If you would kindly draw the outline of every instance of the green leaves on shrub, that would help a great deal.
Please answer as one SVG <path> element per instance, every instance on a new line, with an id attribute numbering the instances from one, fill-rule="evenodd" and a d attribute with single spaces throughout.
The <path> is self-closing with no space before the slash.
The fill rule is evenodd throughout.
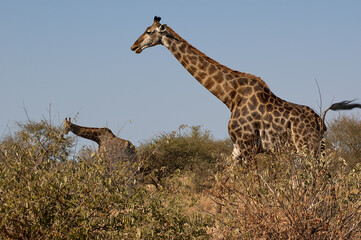
<path id="1" fill-rule="evenodd" d="M 232 150 L 232 145 L 230 140 L 214 140 L 209 131 L 202 131 L 200 126 L 186 127 L 188 126 L 181 126 L 180 130 L 169 133 L 159 135 L 147 141 L 140 146 L 139 151 L 147 166 L 147 171 L 154 173 L 155 177 L 159 180 L 171 175 L 177 170 L 187 172 L 191 172 L 195 174 L 195 181 L 197 181 L 197 185 L 201 188 L 210 183 L 208 178 L 212 178 L 217 170 L 217 163 L 220 157 L 224 155 L 230 155 Z"/>
<path id="2" fill-rule="evenodd" d="M 5 138 L 0 143 L 0 239 L 7 239 L 361 239 L 361 167 L 355 146 L 359 144 L 357 123 L 349 122 L 351 132 L 345 131 L 348 127 L 344 120 L 339 124 L 336 120 L 337 129 L 331 123 L 329 139 L 337 148 L 328 150 L 325 158 L 319 159 L 287 153 L 254 155 L 251 164 L 246 165 L 230 158 L 233 144 L 228 140 L 214 140 L 208 131 L 202 131 L 200 127 L 181 127 L 179 131 L 161 134 L 143 143 L 138 150 L 140 160 L 134 164 L 110 161 L 102 156 L 93 155 L 85 150 L 75 155 L 72 150 L 73 138 L 64 137 L 60 128 L 45 121 L 19 124 L 19 131 Z M 144 180 L 148 177 L 153 179 L 158 188 Z M 342 135 L 332 135 L 341 131 Z M 215 211 L 217 203 L 220 211 Z"/>
<path id="3" fill-rule="evenodd" d="M 139 164 L 131 165 L 127 162 L 121 162 L 115 163 L 99 156 L 86 158 L 69 157 L 72 140 L 64 138 L 60 129 L 46 122 L 21 124 L 21 130 L 13 137 L 9 137 L 0 144 L 0 236 L 6 239 L 174 239 L 185 239 L 206 236 L 206 227 L 212 223 L 211 219 L 185 214 L 184 209 L 186 205 L 179 201 L 179 196 L 157 191 L 149 192 L 137 183 Z"/>

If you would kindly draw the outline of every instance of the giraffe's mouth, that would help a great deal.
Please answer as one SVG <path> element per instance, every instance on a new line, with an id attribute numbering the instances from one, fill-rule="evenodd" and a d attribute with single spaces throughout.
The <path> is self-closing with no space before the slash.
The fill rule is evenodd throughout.
<path id="1" fill-rule="evenodd" d="M 135 53 L 140 54 L 142 52 L 143 48 L 144 47 L 134 46 L 134 44 L 131 48 L 132 51 L 135 51 Z"/>

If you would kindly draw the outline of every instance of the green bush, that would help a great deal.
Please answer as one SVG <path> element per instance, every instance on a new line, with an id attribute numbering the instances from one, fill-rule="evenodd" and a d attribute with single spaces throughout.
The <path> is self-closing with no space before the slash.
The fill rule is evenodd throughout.
<path id="1" fill-rule="evenodd" d="M 142 144 L 138 150 L 147 167 L 146 168 L 147 172 L 152 172 L 159 181 L 171 175 L 177 170 L 184 172 L 192 172 L 195 176 L 194 180 L 200 188 L 209 183 L 209 178 L 213 177 L 217 170 L 216 168 L 218 159 L 223 155 L 230 155 L 232 150 L 232 145 L 230 140 L 215 140 L 211 135 L 209 131 L 202 131 L 200 126 L 195 126 L 189 127 L 185 126 L 181 126 L 179 130 L 180 131 L 162 134 L 151 139 Z"/>
<path id="2" fill-rule="evenodd" d="M 13 135 L 6 136 L 1 145 L 1 149 L 7 152 L 11 155 L 15 155 L 19 152 L 23 152 L 26 148 L 26 154 L 34 160 L 44 163 L 51 161 L 63 161 L 67 160 L 71 152 L 71 148 L 73 144 L 73 139 L 69 137 L 64 137 L 64 135 L 59 128 L 54 126 L 50 121 L 43 120 L 40 122 L 34 122 L 30 121 L 23 123 L 18 123 L 19 130 Z"/>
<path id="3" fill-rule="evenodd" d="M 137 176 L 135 171 L 138 166 L 130 166 L 126 161 L 113 164 L 102 157 L 69 159 L 69 149 L 71 141 L 63 137 L 60 129 L 43 122 L 25 124 L 15 137 L 8 138 L 1 143 L 0 166 L 1 179 L 0 184 L 0 237 L 7 239 L 185 239 L 196 237 L 202 238 L 206 237 L 206 227 L 212 223 L 211 219 L 191 214 L 184 214 L 186 205 L 179 194 L 170 194 L 166 191 L 148 192 L 136 184 Z"/>

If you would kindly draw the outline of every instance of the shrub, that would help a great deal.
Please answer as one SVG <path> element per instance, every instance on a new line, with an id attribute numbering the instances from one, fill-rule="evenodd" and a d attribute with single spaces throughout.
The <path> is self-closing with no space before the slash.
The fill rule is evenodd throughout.
<path id="1" fill-rule="evenodd" d="M 333 144 L 334 147 L 338 150 L 341 157 L 346 160 L 347 164 L 349 164 L 351 168 L 356 164 L 361 162 L 361 120 L 354 116 L 350 117 L 346 116 L 340 116 L 335 119 L 329 124 L 328 129 L 326 136 L 328 141 Z"/>
<path id="2" fill-rule="evenodd" d="M 26 154 L 34 160 L 37 160 L 41 162 L 58 161 L 63 161 L 67 160 L 71 152 L 71 148 L 73 144 L 73 139 L 69 137 L 64 137 L 64 134 L 62 134 L 61 129 L 55 126 L 51 122 L 44 120 L 40 122 L 34 122 L 30 121 L 23 123 L 18 123 L 19 130 L 13 135 L 6 136 L 1 145 L 1 149 L 7 152 L 11 155 L 16 155 L 17 152 L 21 152 L 25 149 L 27 150 Z"/>
<path id="3" fill-rule="evenodd" d="M 200 127 L 181 128 L 178 132 L 160 135 L 144 143 L 140 148 L 140 161 L 133 164 L 126 162 L 114 162 L 101 156 L 92 156 L 87 148 L 75 156 L 72 151 L 73 139 L 65 137 L 59 128 L 44 120 L 39 123 L 31 122 L 19 125 L 19 131 L 0 142 L 0 238 L 5 239 L 361 239 L 361 165 L 350 155 L 348 161 L 356 163 L 351 167 L 347 166 L 338 151 L 327 151 L 326 157 L 322 159 L 279 152 L 272 155 L 258 154 L 247 166 L 230 158 L 232 145 L 229 140 L 215 141 L 208 131 L 201 131 Z M 159 189 L 142 183 L 138 170 L 145 165 L 152 176 L 159 178 Z M 347 142 L 338 139 L 336 146 L 350 149 Z M 208 210 L 214 207 L 213 202 L 218 203 L 220 211 Z M 345 150 L 345 159 L 352 152 Z"/>
<path id="4" fill-rule="evenodd" d="M 205 184 L 209 184 L 209 178 L 214 176 L 215 173 L 218 159 L 223 155 L 230 155 L 232 150 L 232 145 L 230 140 L 215 140 L 211 135 L 209 131 L 202 131 L 200 126 L 195 126 L 189 127 L 185 126 L 181 126 L 179 130 L 180 131 L 162 134 L 151 139 L 142 144 L 138 151 L 145 162 L 147 172 L 152 172 L 159 181 L 172 174 L 177 170 L 184 172 L 192 172 L 195 176 L 194 181 L 196 181 L 199 188 L 203 188 Z"/>
<path id="5" fill-rule="evenodd" d="M 327 156 L 323 161 L 305 156 L 301 157 L 288 154 L 278 154 L 274 156 L 257 156 L 258 166 L 249 167 L 243 166 L 238 162 L 228 158 L 226 162 L 225 170 L 217 174 L 217 182 L 210 194 L 222 207 L 222 213 L 216 217 L 217 225 L 208 231 L 214 239 L 361 239 L 361 194 L 360 190 L 361 176 L 361 166 L 359 165 L 352 172 L 346 172 L 344 163 L 336 156 Z"/>
<path id="6" fill-rule="evenodd" d="M 212 225 L 212 219 L 183 213 L 187 204 L 183 202 L 180 194 L 171 194 L 165 191 L 148 192 L 136 184 L 135 170 L 138 166 L 131 166 L 126 162 L 120 162 L 116 164 L 110 164 L 108 160 L 101 157 L 87 158 L 83 157 L 70 159 L 69 152 L 70 141 L 62 136 L 60 129 L 45 122 L 39 123 L 27 123 L 13 138 L 8 138 L 1 143 L 0 160 L 0 237 L 7 239 L 170 239 L 206 238 L 206 227 Z"/>

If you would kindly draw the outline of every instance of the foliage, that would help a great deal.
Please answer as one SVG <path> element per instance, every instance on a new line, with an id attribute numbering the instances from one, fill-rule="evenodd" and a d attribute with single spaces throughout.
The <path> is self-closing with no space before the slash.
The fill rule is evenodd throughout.
<path id="1" fill-rule="evenodd" d="M 344 116 L 340 116 L 335 119 L 329 124 L 327 134 L 327 140 L 335 146 L 338 151 L 340 156 L 344 159 L 351 168 L 357 163 L 361 163 L 361 120 L 354 116 L 350 117 Z"/>
<path id="2" fill-rule="evenodd" d="M 18 134 L 22 137 L 8 139 L 1 144 L 0 167 L 1 180 L 0 185 L 0 237 L 10 239 L 138 239 L 184 239 L 205 236 L 205 226 L 210 225 L 211 219 L 190 215 L 185 215 L 183 210 L 185 206 L 180 200 L 180 195 L 167 193 L 167 191 L 157 192 L 148 192 L 136 184 L 137 177 L 135 173 L 137 166 L 131 166 L 125 162 L 112 163 L 101 157 L 97 156 L 93 158 L 81 158 L 74 160 L 65 160 L 63 145 L 65 140 L 59 128 L 42 123 L 33 125 L 29 122 Z M 52 136 L 47 132 L 56 133 Z"/>
<path id="3" fill-rule="evenodd" d="M 214 140 L 209 131 L 202 131 L 200 126 L 195 126 L 189 127 L 185 126 L 181 126 L 179 131 L 159 135 L 147 141 L 140 146 L 139 151 L 147 166 L 146 170 L 153 173 L 158 181 L 172 174 L 177 170 L 194 173 L 195 177 L 194 181 L 197 181 L 198 188 L 202 188 L 209 183 L 209 178 L 212 178 L 218 169 L 216 168 L 218 159 L 223 155 L 230 155 L 232 150 L 232 145 L 230 140 Z"/>
<path id="4" fill-rule="evenodd" d="M 217 225 L 209 231 L 215 239 L 361 239 L 361 164 L 347 174 L 343 161 L 332 155 L 321 160 L 306 156 L 293 156 L 288 153 L 275 155 L 259 156 L 255 159 L 257 165 L 245 166 L 229 158 L 225 163 L 225 170 L 217 174 L 217 182 L 210 193 L 222 208 L 222 213 L 217 216 Z"/>
<path id="5" fill-rule="evenodd" d="M 138 150 L 140 159 L 135 163 L 110 161 L 103 156 L 91 154 L 86 148 L 75 156 L 72 150 L 74 139 L 63 136 L 61 128 L 45 120 L 40 122 L 30 122 L 19 124 L 20 129 L 12 136 L 8 136 L 0 142 L 0 239 L 7 239 L 361 239 L 361 165 L 353 154 L 351 144 L 358 143 L 358 138 L 339 137 L 331 122 L 328 140 L 336 145 L 336 149 L 327 149 L 326 156 L 322 159 L 282 152 L 271 154 L 261 154 L 252 157 L 247 164 L 230 159 L 231 145 L 229 140 L 214 140 L 208 131 L 203 131 L 198 127 L 182 127 L 176 132 L 162 134 L 143 143 Z M 158 179 L 157 188 L 143 179 L 149 177 Z M 349 122 L 354 135 L 358 128 L 357 122 Z M 347 126 L 342 122 L 342 132 Z"/>
<path id="6" fill-rule="evenodd" d="M 53 126 L 52 122 L 45 120 L 40 121 L 42 122 L 34 122 L 30 121 L 23 123 L 17 123 L 20 130 L 15 133 L 14 136 L 8 135 L 2 142 L 2 149 L 10 154 L 16 155 L 17 152 L 25 149 L 28 151 L 27 153 L 31 159 L 38 161 L 38 164 L 47 162 L 52 161 L 63 161 L 67 160 L 70 154 L 73 141 L 70 137 L 64 137 L 59 128 Z"/>

